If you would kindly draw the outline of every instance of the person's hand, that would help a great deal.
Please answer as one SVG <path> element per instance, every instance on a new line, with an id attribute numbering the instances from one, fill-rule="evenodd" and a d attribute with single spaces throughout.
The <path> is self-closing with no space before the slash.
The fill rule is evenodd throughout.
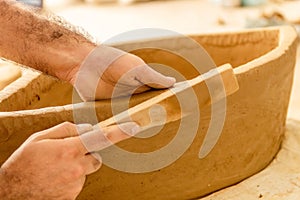
<path id="1" fill-rule="evenodd" d="M 151 88 L 167 88 L 173 86 L 176 81 L 175 78 L 165 76 L 149 67 L 142 59 L 132 54 L 122 51 L 118 49 L 102 45 L 101 45 L 96 48 L 88 55 L 83 63 L 69 74 L 71 76 L 70 81 L 75 87 L 83 100 L 90 101 L 97 99 L 105 99 L 115 97 L 130 95 L 134 93 L 140 93 L 148 90 Z"/>
<path id="2" fill-rule="evenodd" d="M 94 129 L 90 124 L 76 125 L 66 122 L 49 129 L 34 134 L 27 140 L 12 155 L 0 168 L 0 189 L 6 191 L 3 199 L 42 200 L 46 199 L 53 200 L 67 199 L 68 200 L 75 199 L 81 190 L 85 181 L 85 177 L 99 169 L 101 165 L 101 160 L 98 154 L 92 155 L 89 152 L 103 149 L 112 144 L 128 138 L 133 135 L 138 131 L 138 126 L 132 122 L 125 123 L 118 126 L 112 126 L 105 129 Z"/>

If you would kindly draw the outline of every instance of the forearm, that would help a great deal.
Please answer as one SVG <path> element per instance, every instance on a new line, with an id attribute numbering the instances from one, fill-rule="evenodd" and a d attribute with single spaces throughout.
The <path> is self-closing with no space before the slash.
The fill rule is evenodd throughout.
<path id="1" fill-rule="evenodd" d="M 71 31 L 56 23 L 49 20 L 45 17 L 29 11 L 21 7 L 17 3 L 5 0 L 0 0 L 0 56 L 28 66 L 44 72 L 48 74 L 56 76 L 61 79 L 68 81 L 70 81 L 72 71 L 79 66 L 84 59 L 95 46 L 95 45 L 83 36 Z"/>

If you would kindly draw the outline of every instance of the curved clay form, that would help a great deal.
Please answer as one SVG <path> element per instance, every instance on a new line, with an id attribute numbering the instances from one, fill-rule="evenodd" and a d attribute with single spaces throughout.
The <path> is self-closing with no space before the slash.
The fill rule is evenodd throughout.
<path id="1" fill-rule="evenodd" d="M 293 78 L 293 71 L 295 63 L 297 43 L 297 35 L 293 27 L 284 27 L 250 30 L 239 32 L 193 36 L 191 37 L 206 49 L 218 66 L 229 63 L 233 66 L 235 75 L 239 85 L 239 90 L 227 98 L 227 107 L 225 124 L 221 136 L 212 151 L 203 160 L 197 157 L 211 118 L 211 110 L 209 106 L 201 110 L 200 121 L 197 134 L 191 145 L 177 161 L 162 169 L 152 172 L 135 174 L 122 172 L 103 166 L 100 171 L 88 177 L 86 184 L 78 199 L 188 199 L 200 197 L 217 190 L 236 183 L 258 172 L 268 165 L 279 150 L 285 128 L 286 115 Z M 73 121 L 73 109 L 85 110 L 89 108 L 89 103 L 80 103 L 75 106 L 69 105 L 72 101 L 72 87 L 51 77 L 24 68 L 22 77 L 17 80 L 0 92 L 0 160 L 2 164 L 16 148 L 31 134 L 65 121 Z M 134 138 L 121 142 L 118 146 L 133 152 L 151 152 L 166 145 L 175 136 L 180 120 L 168 122 L 158 135 L 145 139 Z M 195 71 L 191 70 L 189 64 L 178 56 L 171 55 L 159 50 L 134 51 L 147 62 L 156 62 L 168 65 L 179 71 L 185 78 L 190 79 L 198 75 Z M 124 49 L 134 46 L 145 45 L 153 46 L 162 45 L 173 48 L 186 50 L 188 48 L 177 38 L 166 38 L 164 39 L 118 45 Z M 110 100 L 96 102 L 96 108 L 99 121 L 107 119 L 112 116 Z M 160 91 L 153 91 L 131 97 L 130 106 L 138 104 L 157 95 Z M 117 105 L 124 106 L 124 102 L 120 98 Z M 90 119 L 81 119 L 84 123 Z"/>
<path id="2" fill-rule="evenodd" d="M 5 63 L 0 61 L 0 90 L 1 90 L 14 81 L 20 77 L 22 76 L 20 67 L 11 64 Z"/>

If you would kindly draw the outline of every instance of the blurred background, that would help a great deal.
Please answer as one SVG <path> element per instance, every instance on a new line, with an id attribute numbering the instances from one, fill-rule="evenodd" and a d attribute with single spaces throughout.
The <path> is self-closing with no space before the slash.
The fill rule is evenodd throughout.
<path id="1" fill-rule="evenodd" d="M 63 0 L 23 0 L 23 2 L 36 6 L 41 6 L 44 10 L 52 12 L 61 16 L 73 24 L 83 28 L 100 41 L 104 41 L 109 38 L 120 33 L 131 30 L 141 28 L 161 28 L 170 30 L 185 34 L 201 33 L 232 30 L 244 28 L 271 26 L 281 24 L 293 24 L 297 29 L 300 24 L 300 0 L 202 0 Z"/>

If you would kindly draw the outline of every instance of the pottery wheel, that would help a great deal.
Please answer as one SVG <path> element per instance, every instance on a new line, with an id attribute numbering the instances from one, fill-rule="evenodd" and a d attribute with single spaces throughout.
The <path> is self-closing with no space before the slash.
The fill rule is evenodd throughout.
<path id="1" fill-rule="evenodd" d="M 19 67 L 15 65 L 4 62 L 0 62 L 0 90 L 1 90 L 11 83 L 17 79 L 21 76 L 21 71 L 20 67 Z"/>

